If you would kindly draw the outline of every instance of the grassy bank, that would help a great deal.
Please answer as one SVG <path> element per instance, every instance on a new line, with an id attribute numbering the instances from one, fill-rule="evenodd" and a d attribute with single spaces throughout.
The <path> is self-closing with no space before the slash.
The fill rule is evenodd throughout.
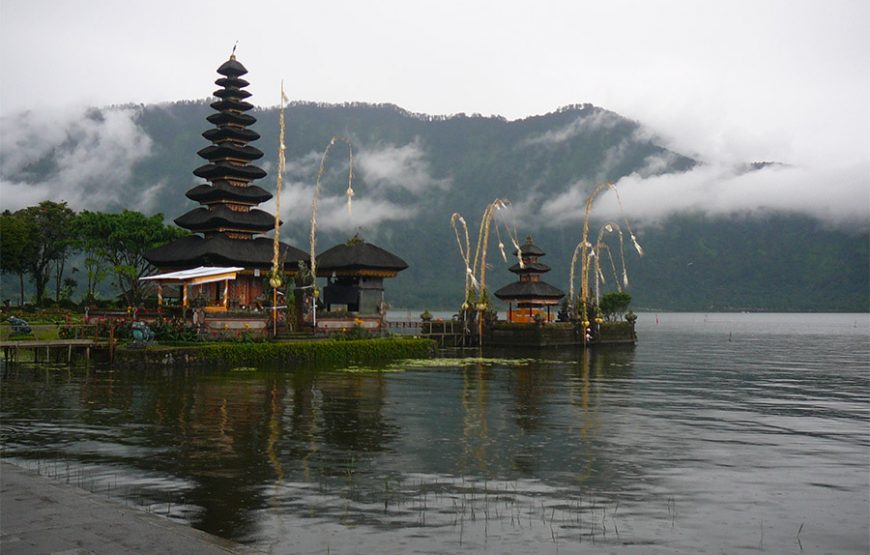
<path id="1" fill-rule="evenodd" d="M 268 343 L 207 343 L 199 345 L 171 346 L 156 346 L 145 348 L 120 348 L 115 353 L 115 364 L 124 365 L 208 364 L 222 367 L 251 366 L 278 364 L 290 366 L 370 364 L 402 359 L 425 358 L 434 355 L 436 344 L 432 340 L 416 338 L 386 338 L 345 341 L 324 340 Z"/>

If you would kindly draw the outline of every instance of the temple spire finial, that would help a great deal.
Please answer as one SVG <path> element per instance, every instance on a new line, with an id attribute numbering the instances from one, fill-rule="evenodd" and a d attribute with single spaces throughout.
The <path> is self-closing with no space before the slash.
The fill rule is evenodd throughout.
<path id="1" fill-rule="evenodd" d="M 239 40 L 235 41 L 231 54 L 230 58 L 231 60 L 235 60 L 235 53 L 238 45 L 238 41 Z"/>

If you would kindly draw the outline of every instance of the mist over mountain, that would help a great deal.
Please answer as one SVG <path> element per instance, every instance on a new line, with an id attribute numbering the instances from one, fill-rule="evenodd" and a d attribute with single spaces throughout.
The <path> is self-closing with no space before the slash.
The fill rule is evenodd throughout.
<path id="1" fill-rule="evenodd" d="M 348 149 L 342 142 L 331 147 L 318 210 L 318 253 L 356 233 L 404 258 L 411 267 L 386 285 L 388 301 L 395 307 L 455 309 L 461 302 L 465 271 L 450 224 L 451 213 L 458 212 L 468 221 L 474 244 L 483 208 L 498 197 L 513 202 L 503 217 L 515 226 L 521 241 L 528 234 L 548 253 L 542 260 L 553 268 L 544 279 L 567 292 L 570 259 L 581 236 L 583 205 L 589 192 L 605 179 L 617 183 L 619 194 L 603 193 L 593 207 L 592 235 L 606 222 L 617 222 L 626 234 L 625 254 L 635 308 L 684 310 L 868 310 L 870 290 L 867 207 L 844 194 L 820 204 L 812 173 L 790 161 L 748 161 L 735 166 L 705 163 L 671 150 L 644 125 L 587 103 L 520 120 L 462 114 L 441 118 L 410 113 L 392 105 L 294 103 L 286 108 L 287 171 L 281 200 L 282 238 L 307 252 L 311 198 L 323 151 L 333 136 L 345 137 L 353 144 L 354 196 L 352 216 L 346 212 L 344 191 L 347 185 Z M 46 200 L 67 200 L 73 209 L 161 211 L 169 222 L 194 206 L 183 194 L 200 180 L 190 173 L 203 162 L 195 153 L 209 143 L 200 134 L 208 128 L 209 100 L 57 113 L 29 112 L 3 118 L 0 141 L 0 189 L 4 209 L 16 209 Z M 259 163 L 270 175 L 256 184 L 274 192 L 279 110 L 272 108 L 250 112 L 259 120 L 252 128 L 263 136 L 253 144 L 266 154 Z M 488 258 L 487 285 L 491 291 L 516 279 L 499 256 L 493 234 Z M 626 219 L 645 249 L 641 258 L 629 246 Z M 616 287 L 608 262 L 604 266 L 604 291 Z M 618 242 L 611 236 L 608 244 L 619 273 Z M 261 208 L 274 212 L 274 200 Z"/>

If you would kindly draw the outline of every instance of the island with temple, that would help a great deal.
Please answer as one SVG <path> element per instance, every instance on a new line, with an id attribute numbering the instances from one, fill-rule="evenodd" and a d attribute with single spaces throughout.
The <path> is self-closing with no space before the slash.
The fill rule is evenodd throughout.
<path id="1" fill-rule="evenodd" d="M 538 260 L 547 254 L 528 236 L 523 244 L 513 253 L 519 260 L 507 269 L 518 276 L 518 281 L 506 285 L 495 291 L 494 295 L 508 305 L 506 320 L 490 319 L 484 328 L 483 345 L 502 348 L 555 347 L 580 347 L 599 344 L 635 344 L 634 320 L 609 322 L 595 304 L 584 321 L 577 315 L 572 318 L 565 292 L 542 280 L 542 275 L 550 271 L 550 267 Z"/>
<path id="2" fill-rule="evenodd" d="M 275 197 L 279 211 L 284 149 L 283 103 L 280 116 L 279 165 L 275 195 L 260 185 L 268 173 L 256 164 L 265 155 L 254 145 L 261 135 L 255 130 L 246 68 L 233 55 L 218 67 L 212 114 L 205 119 L 212 125 L 201 134 L 208 143 L 196 153 L 206 162 L 191 172 L 202 181 L 186 191 L 186 197 L 199 204 L 173 220 L 188 234 L 147 252 L 145 257 L 155 270 L 140 280 L 153 288 L 153 302 L 130 308 L 121 319 L 160 327 L 170 320 L 194 333 L 197 339 L 223 340 L 250 337 L 259 340 L 335 336 L 352 332 L 355 337 L 384 337 L 395 333 L 436 338 L 442 346 L 473 347 L 572 347 L 611 343 L 635 343 L 634 322 L 610 322 L 600 310 L 596 291 L 595 302 L 587 303 L 588 288 L 583 289 L 582 301 L 543 280 L 550 267 L 540 260 L 547 254 L 528 236 L 523 244 L 513 239 L 515 263 L 507 269 L 518 278 L 494 291 L 494 296 L 507 304 L 506 318 L 500 319 L 490 303 L 482 282 L 476 299 L 470 287 L 478 273 L 483 283 L 486 269 L 486 240 L 474 272 L 466 249 L 466 302 L 450 322 L 423 317 L 418 322 L 404 322 L 400 332 L 389 321 L 385 282 L 409 267 L 402 258 L 356 235 L 346 241 L 315 254 L 315 214 L 319 180 L 312 201 L 310 253 L 279 240 L 280 217 L 258 207 Z M 510 204 L 499 198 L 485 211 L 481 232 L 487 234 L 495 213 Z M 584 249 L 581 263 L 586 284 L 592 251 Z M 348 183 L 348 209 L 354 191 Z M 95 312 L 88 317 L 99 319 L 109 316 Z"/>
<path id="3" fill-rule="evenodd" d="M 191 234 L 148 252 L 145 257 L 159 271 L 142 279 L 156 286 L 156 312 L 137 311 L 137 316 L 147 321 L 173 314 L 193 324 L 208 338 L 240 332 L 273 336 L 288 331 L 328 334 L 360 327 L 372 336 L 386 334 L 386 306 L 383 282 L 409 266 L 399 257 L 356 236 L 345 243 L 329 248 L 316 257 L 316 276 L 328 280 L 321 296 L 311 271 L 307 252 L 263 235 L 284 222 L 257 207 L 274 196 L 256 183 L 268 174 L 254 163 L 264 154 L 251 144 L 261 136 L 250 128 L 257 121 L 249 112 L 247 70 L 233 55 L 216 70 L 220 76 L 215 82 L 220 88 L 212 94 L 219 99 L 210 105 L 216 111 L 206 119 L 215 126 L 201 134 L 212 143 L 196 153 L 208 162 L 192 171 L 194 175 L 206 181 L 187 191 L 186 196 L 200 205 L 173 220 Z"/>

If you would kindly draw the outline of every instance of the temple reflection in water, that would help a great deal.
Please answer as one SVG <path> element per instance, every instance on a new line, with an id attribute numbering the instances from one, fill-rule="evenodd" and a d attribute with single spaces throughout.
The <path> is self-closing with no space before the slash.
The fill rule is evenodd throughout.
<path id="1" fill-rule="evenodd" d="M 40 456 L 109 465 L 125 476 L 152 475 L 172 477 L 167 487 L 142 484 L 140 494 L 179 507 L 193 507 L 195 514 L 187 514 L 196 527 L 227 537 L 243 537 L 256 527 L 257 511 L 275 495 L 269 488 L 280 487 L 284 498 L 288 484 L 304 484 L 343 496 L 382 497 L 385 483 L 402 482 L 407 468 L 423 475 L 451 477 L 528 477 L 572 467 L 571 482 L 593 482 L 608 469 L 607 439 L 619 433 L 599 407 L 599 387 L 620 387 L 631 374 L 632 351 L 582 351 L 574 362 L 527 360 L 523 365 L 507 367 L 498 361 L 467 364 L 448 371 L 407 370 L 394 372 L 286 371 L 252 370 L 217 373 L 186 369 L 133 371 L 92 369 L 82 376 L 53 377 L 67 383 L 52 396 L 22 396 L 12 413 L 67 407 L 67 426 L 92 429 L 96 439 L 71 453 L 60 426 Z"/>

